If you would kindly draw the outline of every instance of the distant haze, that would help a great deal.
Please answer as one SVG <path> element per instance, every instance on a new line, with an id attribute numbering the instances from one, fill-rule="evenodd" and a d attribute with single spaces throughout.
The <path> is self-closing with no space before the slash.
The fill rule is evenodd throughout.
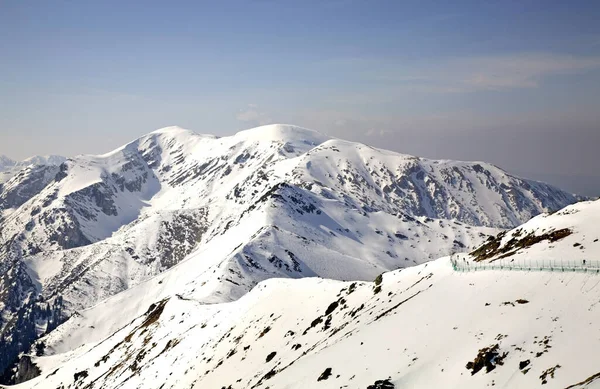
<path id="1" fill-rule="evenodd" d="M 157 128 L 175 124 L 202 133 L 225 135 L 264 123 L 291 123 L 321 131 L 330 135 L 404 153 L 433 158 L 488 161 L 523 177 L 543 180 L 576 193 L 600 196 L 600 17 L 600 8 L 596 2 L 521 1 L 517 2 L 353 1 L 349 0 L 297 1 L 159 2 L 76 1 L 39 2 L 10 0 L 0 3 L 0 153 L 15 159 L 47 154 L 104 153 Z"/>

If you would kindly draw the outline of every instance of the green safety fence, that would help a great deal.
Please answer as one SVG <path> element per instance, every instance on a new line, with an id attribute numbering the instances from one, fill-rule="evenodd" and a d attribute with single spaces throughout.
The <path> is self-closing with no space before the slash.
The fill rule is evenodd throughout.
<path id="1" fill-rule="evenodd" d="M 476 262 L 461 258 L 451 258 L 452 267 L 455 271 L 462 272 L 467 272 L 489 270 L 505 270 L 528 271 L 566 272 L 577 272 L 595 274 L 600 274 L 600 261 L 592 260 L 524 260 L 525 259 L 518 260 L 507 258 L 496 260 L 489 262 Z"/>

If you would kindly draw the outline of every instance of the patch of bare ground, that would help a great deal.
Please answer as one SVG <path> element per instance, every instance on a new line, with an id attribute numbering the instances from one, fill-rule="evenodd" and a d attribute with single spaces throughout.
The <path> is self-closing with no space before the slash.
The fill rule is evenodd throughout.
<path id="1" fill-rule="evenodd" d="M 548 241 L 552 243 L 562 239 L 572 234 L 571 229 L 566 228 L 548 232 L 540 235 L 535 235 L 533 231 L 522 237 L 520 233 L 514 232 L 512 238 L 503 245 L 501 243 L 506 234 L 505 232 L 501 233 L 495 237 L 490 239 L 480 247 L 470 253 L 474 257 L 474 261 L 482 261 L 488 259 L 498 259 L 510 256 L 514 254 L 520 249 L 528 248 L 542 241 Z"/>
<path id="2" fill-rule="evenodd" d="M 486 369 L 486 373 L 493 371 L 498 365 L 502 366 L 504 360 L 508 354 L 508 352 L 501 352 L 499 344 L 495 344 L 488 347 L 483 348 L 479 350 L 477 355 L 474 360 L 467 363 L 465 367 L 469 370 L 471 370 L 471 375 L 475 374 L 484 368 Z"/>

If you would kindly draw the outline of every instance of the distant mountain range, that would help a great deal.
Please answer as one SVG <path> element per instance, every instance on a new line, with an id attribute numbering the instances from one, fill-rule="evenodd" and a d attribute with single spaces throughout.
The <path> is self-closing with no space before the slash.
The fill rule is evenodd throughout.
<path id="1" fill-rule="evenodd" d="M 22 168 L 31 165 L 59 165 L 67 160 L 65 157 L 55 155 L 43 156 L 34 156 L 21 161 L 16 161 L 4 155 L 0 155 L 0 184 L 1 184 L 7 181 Z"/>
<path id="2" fill-rule="evenodd" d="M 541 213 L 557 210 L 582 199 L 549 185 L 516 177 L 484 162 L 439 161 L 404 155 L 338 139 L 291 125 L 270 125 L 244 131 L 228 137 L 201 135 L 176 127 L 160 129 L 104 155 L 31 159 L 34 163 L 12 163 L 11 176 L 0 185 L 0 274 L 0 368 L 5 370 L 4 382 L 19 382 L 36 372 L 22 357 L 18 375 L 11 369 L 21 351 L 57 356 L 110 337 L 148 311 L 164 308 L 165 301 L 190 301 L 194 304 L 222 304 L 240 299 L 266 279 L 317 277 L 343 281 L 370 281 L 383 272 L 415 266 L 446 255 L 471 250 L 502 230 L 515 227 Z M 225 316 L 218 319 L 221 326 L 229 319 Z M 96 387 L 112 386 L 106 381 Z"/>
<path id="3" fill-rule="evenodd" d="M 64 162 L 67 158 L 60 156 L 56 155 L 40 156 L 33 156 L 21 161 L 15 161 L 4 155 L 0 155 L 0 171 L 11 169 L 15 167 L 24 167 L 30 165 L 59 165 Z"/>

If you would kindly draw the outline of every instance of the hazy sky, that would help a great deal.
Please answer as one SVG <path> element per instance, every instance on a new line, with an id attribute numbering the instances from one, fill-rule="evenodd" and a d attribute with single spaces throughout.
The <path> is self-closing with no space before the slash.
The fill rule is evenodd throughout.
<path id="1" fill-rule="evenodd" d="M 333 135 L 401 152 L 428 157 L 488 161 L 526 177 L 541 179 L 580 193 L 600 196 L 600 1 L 400 1 L 307 0 L 203 1 L 52 1 L 0 0 L 0 153 L 19 159 L 35 154 L 72 154 L 105 152 L 162 126 L 177 125 L 203 133 L 225 135 L 260 124 L 279 122 L 297 124 Z"/>

